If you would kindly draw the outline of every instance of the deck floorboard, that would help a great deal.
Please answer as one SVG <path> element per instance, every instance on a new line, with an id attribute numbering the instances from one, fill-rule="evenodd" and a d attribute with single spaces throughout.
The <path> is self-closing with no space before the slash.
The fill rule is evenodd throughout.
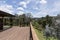
<path id="1" fill-rule="evenodd" d="M 30 27 L 13 27 L 9 29 L 2 32 L 0 32 L 0 40 L 29 40 L 30 38 Z"/>

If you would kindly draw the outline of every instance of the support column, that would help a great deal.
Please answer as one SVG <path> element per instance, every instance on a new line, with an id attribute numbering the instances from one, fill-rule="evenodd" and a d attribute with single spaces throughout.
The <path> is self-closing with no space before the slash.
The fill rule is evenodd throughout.
<path id="1" fill-rule="evenodd" d="M 13 24 L 13 20 L 11 16 L 10 18 L 10 26 L 11 28 Z"/>
<path id="2" fill-rule="evenodd" d="M 3 29 L 3 18 L 4 17 L 0 18 L 0 31 L 4 30 Z"/>

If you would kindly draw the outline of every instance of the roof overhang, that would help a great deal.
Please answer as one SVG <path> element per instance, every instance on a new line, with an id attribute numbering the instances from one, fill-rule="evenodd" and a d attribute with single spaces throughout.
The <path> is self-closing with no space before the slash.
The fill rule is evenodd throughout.
<path id="1" fill-rule="evenodd" d="M 10 14 L 6 12 L 0 10 L 0 17 L 15 17 L 15 15 Z"/>

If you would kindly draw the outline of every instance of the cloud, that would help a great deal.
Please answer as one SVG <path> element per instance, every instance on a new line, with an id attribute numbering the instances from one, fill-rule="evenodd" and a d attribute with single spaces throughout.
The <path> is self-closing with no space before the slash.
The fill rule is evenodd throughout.
<path id="1" fill-rule="evenodd" d="M 60 1 L 55 1 L 55 0 L 53 0 L 54 2 L 53 3 L 50 0 L 48 1 L 47 0 L 24 0 L 19 2 L 19 4 L 17 3 L 18 1 L 15 0 L 14 2 L 12 1 L 13 3 L 11 3 L 11 5 L 10 5 L 10 2 L 9 3 L 7 1 L 0 1 L 0 10 L 6 11 L 5 11 L 13 14 L 13 13 L 17 13 L 17 14 L 21 15 L 25 13 L 29 13 L 32 12 L 32 14 L 34 17 L 42 17 L 42 16 L 51 15 L 54 16 L 54 15 L 57 15 L 58 13 L 60 13 Z M 16 4 L 16 5 L 15 5 Z M 16 6 L 16 7 L 15 6 Z"/>
<path id="2" fill-rule="evenodd" d="M 37 7 L 34 9 L 39 10 L 39 8 Z"/>
<path id="3" fill-rule="evenodd" d="M 47 15 L 54 16 L 58 16 L 56 15 L 60 14 L 60 1 L 54 1 L 53 4 L 49 5 L 51 3 L 48 3 L 48 5 L 40 5 L 40 10 L 39 12 L 36 12 L 32 15 L 35 17 L 43 17 Z M 39 8 L 37 9 L 38 11 L 39 9 Z M 36 7 L 35 6 L 35 8 L 36 8 Z"/>
<path id="4" fill-rule="evenodd" d="M 49 11 L 50 16 L 51 15 L 55 15 L 55 16 L 59 14 L 60 14 L 60 1 L 55 1 L 57 2 L 54 2 L 52 7 Z"/>
<path id="5" fill-rule="evenodd" d="M 18 11 L 17 14 L 20 15 L 24 14 L 24 12 L 22 11 Z"/>
<path id="6" fill-rule="evenodd" d="M 41 0 L 40 3 L 42 4 L 46 4 L 48 2 L 45 0 Z"/>
<path id="7" fill-rule="evenodd" d="M 25 8 L 27 8 L 27 3 L 23 1 L 23 2 L 18 3 L 23 6 Z"/>
<path id="8" fill-rule="evenodd" d="M 19 2 L 19 5 L 24 6 L 22 7 L 27 8 L 27 4 L 29 4 L 31 0 L 27 0 Z"/>
<path id="9" fill-rule="evenodd" d="M 37 6 L 33 6 L 32 9 L 36 10 L 40 10 L 39 9 Z"/>
<path id="10" fill-rule="evenodd" d="M 4 4 L 2 5 L 0 5 L 0 10 L 13 14 L 13 9 L 14 9 L 12 5 Z"/>
<path id="11" fill-rule="evenodd" d="M 20 7 L 18 7 L 17 10 L 21 10 L 24 11 L 24 8 Z"/>
<path id="12" fill-rule="evenodd" d="M 44 16 L 48 15 L 48 10 L 41 10 L 41 11 L 34 14 L 32 15 L 35 17 L 46 17 Z"/>

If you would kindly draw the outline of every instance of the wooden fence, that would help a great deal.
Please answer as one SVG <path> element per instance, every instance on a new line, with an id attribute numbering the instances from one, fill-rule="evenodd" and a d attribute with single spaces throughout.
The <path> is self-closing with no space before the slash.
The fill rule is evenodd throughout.
<path id="1" fill-rule="evenodd" d="M 31 23 L 30 22 L 31 29 L 30 27 L 31 30 L 32 40 L 39 40 L 33 27 Z"/>

